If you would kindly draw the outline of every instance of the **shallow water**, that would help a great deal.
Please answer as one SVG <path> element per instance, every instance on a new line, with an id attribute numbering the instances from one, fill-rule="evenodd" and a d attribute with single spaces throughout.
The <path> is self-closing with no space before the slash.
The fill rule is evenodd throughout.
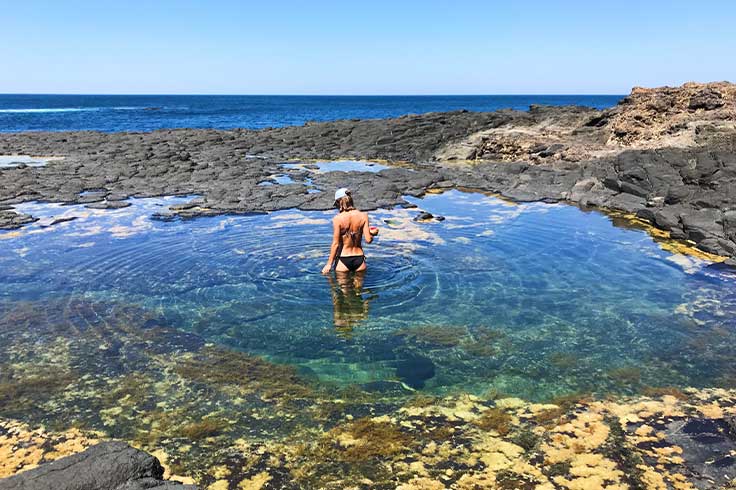
<path id="1" fill-rule="evenodd" d="M 31 167 L 36 167 L 45 166 L 49 161 L 58 160 L 60 157 L 35 157 L 24 155 L 0 155 L 0 168 L 9 168 L 24 165 Z"/>
<path id="2" fill-rule="evenodd" d="M 289 169 L 303 170 L 315 172 L 367 172 L 376 173 L 389 167 L 385 165 L 373 162 L 348 160 L 340 160 L 338 161 L 319 161 L 312 163 L 288 163 L 282 164 L 283 167 Z"/>
<path id="3" fill-rule="evenodd" d="M 208 342 L 297 367 L 301 377 L 323 387 L 358 387 L 379 397 L 384 393 L 502 393 L 539 401 L 571 393 L 634 393 L 652 386 L 729 386 L 733 380 L 736 274 L 700 260 L 663 251 L 645 232 L 613 226 L 606 216 L 564 205 L 533 204 L 513 205 L 489 196 L 453 191 L 411 200 L 421 209 L 447 218 L 416 223 L 417 209 L 381 210 L 371 213 L 372 222 L 382 229 L 377 241 L 365 247 L 370 268 L 363 279 L 326 277 L 319 273 L 328 253 L 331 212 L 282 211 L 266 215 L 201 218 L 189 221 L 162 222 L 149 219 L 152 214 L 187 198 L 137 199 L 130 208 L 102 211 L 76 206 L 30 203 L 16 207 L 39 218 L 64 217 L 76 219 L 45 228 L 38 223 L 16 231 L 0 232 L 0 313 L 24 302 L 35 305 L 80 302 L 140 307 L 174 330 L 196 333 Z M 93 309 L 95 317 L 117 314 L 121 307 Z M 45 326 L 30 321 L 27 334 Z M 83 362 L 76 370 L 94 369 Z"/>

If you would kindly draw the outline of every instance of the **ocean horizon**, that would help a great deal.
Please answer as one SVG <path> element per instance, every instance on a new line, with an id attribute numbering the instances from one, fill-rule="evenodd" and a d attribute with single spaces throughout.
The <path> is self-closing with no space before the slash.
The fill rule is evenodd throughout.
<path id="1" fill-rule="evenodd" d="M 530 94 L 502 95 L 128 95 L 16 94 L 0 94 L 0 132 L 92 130 L 106 132 L 133 131 L 151 131 L 161 129 L 191 128 L 226 129 L 242 128 L 247 129 L 300 125 L 310 121 L 321 122 L 345 119 L 375 119 L 397 117 L 404 115 L 463 110 L 482 112 L 504 109 L 527 110 L 530 105 L 579 105 L 603 109 L 614 105 L 625 95 L 578 95 Z"/>

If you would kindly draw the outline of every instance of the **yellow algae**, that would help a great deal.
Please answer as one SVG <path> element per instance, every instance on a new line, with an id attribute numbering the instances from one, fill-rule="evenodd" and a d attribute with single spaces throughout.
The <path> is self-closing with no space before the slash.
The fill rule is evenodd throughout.
<path id="1" fill-rule="evenodd" d="M 88 435 L 74 429 L 58 433 L 51 433 L 41 429 L 32 429 L 24 423 L 0 418 L 0 478 L 33 468 L 42 463 L 47 462 L 82 451 L 98 441 L 92 435 Z M 46 450 L 49 446 L 52 450 Z"/>
<path id="2" fill-rule="evenodd" d="M 710 403 L 712 404 L 701 405 L 697 407 L 697 410 L 704 416 L 708 418 L 718 419 L 723 418 L 724 414 L 723 409 L 719 405 L 715 403 Z"/>
<path id="3" fill-rule="evenodd" d="M 229 486 L 229 484 L 227 480 L 218 480 L 208 486 L 206 490 L 228 490 Z"/>
<path id="4" fill-rule="evenodd" d="M 224 465 L 215 466 L 210 468 L 209 472 L 215 479 L 219 480 L 227 478 L 230 475 L 231 471 L 227 466 Z"/>
<path id="5" fill-rule="evenodd" d="M 248 479 L 242 480 L 238 485 L 238 489 L 243 490 L 261 490 L 272 478 L 270 474 L 266 470 L 255 475 Z"/>
<path id="6" fill-rule="evenodd" d="M 406 483 L 400 485 L 396 487 L 396 490 L 444 490 L 447 488 L 443 484 L 435 480 L 427 478 L 419 477 L 420 478 L 415 478 Z"/>
<path id="7" fill-rule="evenodd" d="M 641 479 L 646 486 L 647 490 L 668 490 L 668 486 L 665 480 L 663 475 L 661 473 L 641 464 L 638 468 L 642 471 Z"/>
<path id="8" fill-rule="evenodd" d="M 409 471 L 410 471 L 415 474 L 422 476 L 428 476 L 428 473 L 424 464 L 422 461 L 414 461 L 409 464 Z"/>
<path id="9" fill-rule="evenodd" d="M 524 452 L 524 449 L 510 442 L 505 441 L 499 438 L 491 437 L 485 439 L 479 444 L 475 448 L 481 452 L 480 459 L 486 466 L 489 469 L 496 472 L 504 469 L 508 469 L 514 465 Z"/>
<path id="10" fill-rule="evenodd" d="M 495 401 L 496 407 L 500 408 L 504 408 L 513 409 L 523 407 L 528 403 L 518 398 L 504 398 Z"/>
<path id="11" fill-rule="evenodd" d="M 728 257 L 721 256 L 703 251 L 695 247 L 695 242 L 676 240 L 671 238 L 670 232 L 655 227 L 648 221 L 644 220 L 633 214 L 613 210 L 604 208 L 600 208 L 604 213 L 614 219 L 614 224 L 621 224 L 621 222 L 615 220 L 623 220 L 623 222 L 633 228 L 645 231 L 653 237 L 655 242 L 661 249 L 674 254 L 681 254 L 691 256 L 703 260 L 711 262 L 724 262 Z"/>

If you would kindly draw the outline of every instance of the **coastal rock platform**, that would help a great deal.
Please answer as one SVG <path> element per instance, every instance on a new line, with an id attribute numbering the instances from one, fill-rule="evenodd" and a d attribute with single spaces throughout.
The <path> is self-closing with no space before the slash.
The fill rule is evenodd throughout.
<path id="1" fill-rule="evenodd" d="M 517 201 L 565 201 L 583 206 L 626 212 L 669 234 L 671 238 L 690 242 L 703 251 L 725 257 L 736 257 L 736 84 L 722 83 L 688 84 L 676 88 L 636 89 L 616 106 L 602 111 L 579 107 L 531 107 L 529 111 L 504 110 L 491 113 L 460 111 L 407 116 L 383 120 L 347 120 L 259 130 L 163 130 L 146 133 L 48 132 L 0 134 L 0 154 L 65 157 L 40 167 L 20 166 L 0 169 L 0 229 L 13 229 L 33 221 L 33 217 L 16 214 L 9 206 L 28 201 L 84 203 L 96 208 L 124 207 L 126 198 L 168 195 L 196 195 L 201 197 L 162 216 L 187 218 L 217 214 L 265 212 L 289 208 L 320 210 L 332 207 L 331 189 L 350 186 L 363 209 L 406 205 L 402 196 L 418 196 L 435 189 L 463 188 L 492 193 Z M 337 160 L 342 159 L 385 161 L 390 167 L 379 172 L 318 172 L 307 168 L 284 168 L 284 161 Z M 290 183 L 273 184 L 274 175 L 288 175 Z"/>

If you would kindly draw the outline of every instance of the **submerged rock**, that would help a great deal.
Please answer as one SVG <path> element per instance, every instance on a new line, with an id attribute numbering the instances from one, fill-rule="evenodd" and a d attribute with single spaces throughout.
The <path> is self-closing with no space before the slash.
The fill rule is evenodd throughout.
<path id="1" fill-rule="evenodd" d="M 114 201 L 108 200 L 106 201 L 89 203 L 84 207 L 91 209 L 103 209 L 101 210 L 110 209 L 118 209 L 125 208 L 131 206 L 131 203 L 126 201 Z"/>
<path id="2" fill-rule="evenodd" d="M 426 381 L 434 377 L 436 372 L 434 362 L 429 358 L 416 354 L 410 354 L 407 358 L 400 360 L 396 363 L 396 374 L 405 384 L 412 388 L 417 389 L 423 388 Z"/>
<path id="3" fill-rule="evenodd" d="M 164 469 L 156 458 L 123 442 L 102 442 L 79 453 L 47 463 L 35 468 L 4 479 L 0 479 L 0 490 L 140 490 L 149 489 L 172 490 L 197 490 L 196 486 L 163 480 Z"/>

